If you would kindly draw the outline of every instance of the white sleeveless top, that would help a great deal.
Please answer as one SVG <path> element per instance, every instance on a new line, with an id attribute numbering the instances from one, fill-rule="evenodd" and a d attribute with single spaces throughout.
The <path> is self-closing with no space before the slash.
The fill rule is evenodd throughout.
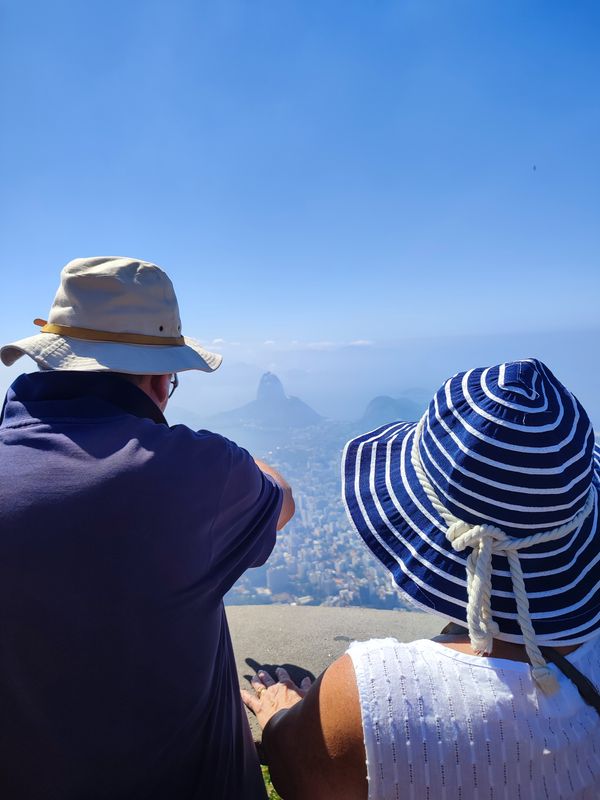
<path id="1" fill-rule="evenodd" d="M 600 715 L 582 700 L 576 687 L 555 666 L 560 692 L 550 697 L 541 694 L 533 682 L 528 664 L 502 659 L 465 655 L 427 639 L 405 644 L 390 638 L 352 643 L 348 651 L 354 665 L 360 700 L 367 764 L 369 800 L 571 800 L 598 800 L 600 796 Z M 600 688 L 600 636 L 570 654 L 568 660 Z"/>

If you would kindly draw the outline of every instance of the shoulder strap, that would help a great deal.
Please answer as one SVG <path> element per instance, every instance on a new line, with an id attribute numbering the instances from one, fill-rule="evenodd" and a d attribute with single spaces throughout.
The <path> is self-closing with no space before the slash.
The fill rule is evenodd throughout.
<path id="1" fill-rule="evenodd" d="M 570 662 L 565 657 L 552 647 L 544 646 L 539 647 L 545 659 L 555 665 L 577 688 L 583 700 L 600 714 L 600 694 L 596 689 L 593 683 L 584 675 Z"/>
<path id="2" fill-rule="evenodd" d="M 584 675 L 570 662 L 554 648 L 547 646 L 540 646 L 540 650 L 544 658 L 555 665 L 577 688 L 583 700 L 600 714 L 600 694 L 597 690 L 592 682 Z M 467 629 L 460 625 L 451 622 L 446 625 L 441 634 L 460 635 L 468 635 Z"/>

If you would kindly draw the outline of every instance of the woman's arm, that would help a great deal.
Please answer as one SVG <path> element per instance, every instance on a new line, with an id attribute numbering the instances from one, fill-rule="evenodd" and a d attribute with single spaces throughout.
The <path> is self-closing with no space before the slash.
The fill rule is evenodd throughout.
<path id="1" fill-rule="evenodd" d="M 285 670 L 278 670 L 278 684 L 262 671 L 252 682 L 257 694 L 241 691 L 244 702 L 255 713 L 263 731 L 263 748 L 267 757 L 274 786 L 285 800 L 367 800 L 367 787 L 365 755 L 360 707 L 354 671 L 350 657 L 345 654 L 330 666 L 306 692 L 294 685 Z"/>

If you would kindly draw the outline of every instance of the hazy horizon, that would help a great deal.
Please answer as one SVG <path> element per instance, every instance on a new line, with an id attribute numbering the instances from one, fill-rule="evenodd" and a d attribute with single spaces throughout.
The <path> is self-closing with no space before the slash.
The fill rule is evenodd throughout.
<path id="1" fill-rule="evenodd" d="M 326 418 L 353 421 L 361 416 L 370 400 L 379 395 L 397 397 L 417 394 L 427 402 L 435 391 L 448 376 L 465 369 L 533 356 L 540 358 L 577 397 L 586 409 L 596 429 L 600 429 L 600 371 L 590 368 L 587 353 L 592 341 L 600 341 L 600 328 L 583 331 L 453 337 L 423 337 L 385 344 L 331 346 L 325 349 L 299 348 L 293 351 L 257 352 L 253 360 L 236 359 L 235 351 L 244 349 L 241 344 L 234 348 L 223 347 L 224 363 L 214 375 L 182 375 L 178 393 L 172 404 L 208 417 L 223 410 L 230 410 L 254 399 L 260 376 L 267 371 L 274 372 L 281 380 L 288 395 L 298 396 Z"/>
<path id="2" fill-rule="evenodd" d="M 322 416 L 334 420 L 358 420 L 371 399 L 381 394 L 393 397 L 409 396 L 425 404 L 445 379 L 455 373 L 473 367 L 491 365 L 504 361 L 533 356 L 540 358 L 578 398 L 589 414 L 596 430 L 600 430 L 600 372 L 592 368 L 586 355 L 591 342 L 600 341 L 600 328 L 586 331 L 572 331 L 453 337 L 420 337 L 397 342 L 323 346 L 310 348 L 299 344 L 292 348 L 278 350 L 274 345 L 220 344 L 225 359 L 219 370 L 212 374 L 187 372 L 180 375 L 180 385 L 169 405 L 167 416 L 170 423 L 176 424 L 189 412 L 197 416 L 199 424 L 209 421 L 213 415 L 239 407 L 254 399 L 260 378 L 266 371 L 275 373 L 282 381 L 286 395 L 300 397 Z M 11 368 L 0 370 L 0 393 L 4 393 L 16 375 L 36 370 L 33 362 L 25 356 Z"/>

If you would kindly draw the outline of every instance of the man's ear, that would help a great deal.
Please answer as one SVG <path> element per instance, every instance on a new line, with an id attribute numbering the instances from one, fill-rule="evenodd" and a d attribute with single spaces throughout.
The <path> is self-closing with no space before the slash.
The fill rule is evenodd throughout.
<path id="1" fill-rule="evenodd" d="M 166 374 L 154 375 L 149 376 L 150 382 L 151 395 L 159 407 L 164 411 L 168 398 L 170 383 L 170 375 Z"/>

